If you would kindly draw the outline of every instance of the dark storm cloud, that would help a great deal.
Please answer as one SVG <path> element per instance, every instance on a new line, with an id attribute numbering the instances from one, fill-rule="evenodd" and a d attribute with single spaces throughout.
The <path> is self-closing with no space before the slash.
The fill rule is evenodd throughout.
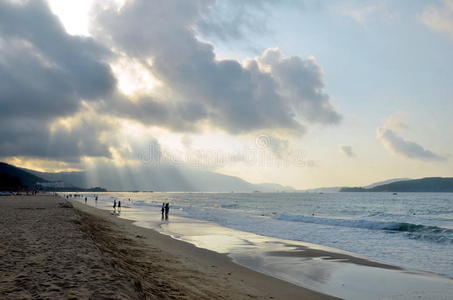
<path id="1" fill-rule="evenodd" d="M 109 58 L 109 50 L 101 46 L 92 39 L 67 35 L 57 17 L 53 15 L 45 2 L 40 0 L 20 2 L 0 1 L 0 152 L 0 156 L 26 156 L 63 158 L 67 160 L 78 160 L 81 155 L 96 156 L 109 156 L 105 145 L 96 140 L 99 125 L 82 123 L 71 129 L 58 128 L 51 133 L 49 129 L 50 125 L 56 118 L 72 115 L 79 110 L 82 99 L 89 102 L 108 96 L 115 90 L 115 80 L 108 64 L 103 61 Z"/>
<path id="2" fill-rule="evenodd" d="M 391 151 L 409 158 L 427 161 L 446 161 L 447 158 L 439 155 L 431 151 L 424 148 L 420 145 L 414 142 L 405 139 L 396 134 L 392 129 L 384 128 L 378 128 L 378 137 Z"/>
<path id="3" fill-rule="evenodd" d="M 130 101 L 122 95 L 118 94 L 106 101 L 102 101 L 98 106 L 98 110 L 111 115 L 123 118 L 127 118 L 141 123 L 145 125 L 150 125 L 164 127 L 176 132 L 192 132 L 198 130 L 198 122 L 209 117 L 202 104 L 195 102 L 175 102 L 168 100 L 164 102 L 160 99 L 157 100 L 152 97 L 142 97 L 134 101 Z"/>
<path id="4" fill-rule="evenodd" d="M 52 129 L 40 120 L 29 118 L 23 118 L 19 117 L 0 119 L 0 157 L 19 156 L 26 156 L 59 160 L 73 162 L 78 162 L 81 156 L 102 157 L 110 157 L 109 144 L 99 140 L 100 135 L 111 130 L 111 124 L 90 117 L 82 117 L 78 120 L 74 122 L 70 128 L 63 126 L 56 126 Z"/>
<path id="5" fill-rule="evenodd" d="M 115 88 L 115 80 L 107 63 L 101 62 L 107 58 L 108 51 L 89 38 L 85 38 L 67 35 L 57 17 L 51 13 L 46 3 L 40 0 L 26 1 L 21 4 L 5 1 L 0 1 L 0 100 L 2 107 L 1 114 L 7 114 L 34 115 L 38 117 L 51 118 L 58 114 L 71 114 L 78 106 L 81 99 L 89 100 L 108 95 Z"/>
<path id="6" fill-rule="evenodd" d="M 199 114 L 186 114 L 192 117 L 191 122 L 205 120 L 212 125 L 233 133 L 239 133 L 262 129 L 284 129 L 295 132 L 303 132 L 304 125 L 298 120 L 299 115 L 308 122 L 327 124 L 337 123 L 341 118 L 330 103 L 329 98 L 323 91 L 323 81 L 320 69 L 313 60 L 306 60 L 296 57 L 286 58 L 277 50 L 266 51 L 259 60 L 251 60 L 244 65 L 235 60 L 216 60 L 213 45 L 198 40 L 193 29 L 202 12 L 214 2 L 205 0 L 191 1 L 142 1 L 138 0 L 129 2 L 119 10 L 113 8 L 100 11 L 96 17 L 98 24 L 94 35 L 131 56 L 144 61 L 153 61 L 144 65 L 171 89 L 178 101 L 176 107 L 192 107 L 196 103 L 199 110 Z M 142 116 L 148 107 L 157 107 L 165 112 L 173 113 L 171 105 L 164 101 L 152 105 L 152 101 L 145 101 L 131 106 L 128 114 Z M 268 67 L 270 72 L 263 71 L 261 66 Z"/>

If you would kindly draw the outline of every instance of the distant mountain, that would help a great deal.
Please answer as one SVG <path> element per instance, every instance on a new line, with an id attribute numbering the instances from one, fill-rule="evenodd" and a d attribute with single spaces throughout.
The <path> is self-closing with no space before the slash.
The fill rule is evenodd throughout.
<path id="1" fill-rule="evenodd" d="M 50 172 L 41 172 L 29 169 L 22 169 L 25 171 L 45 179 L 51 182 L 63 182 L 65 187 L 79 187 L 86 188 L 92 186 L 87 183 L 86 178 L 86 174 L 83 172 L 58 172 L 54 173 Z"/>
<path id="2" fill-rule="evenodd" d="M 35 186 L 37 182 L 46 182 L 47 180 L 32 174 L 14 166 L 1 162 L 0 163 L 0 190 L 17 190 L 23 188 L 31 188 Z"/>
<path id="3" fill-rule="evenodd" d="M 293 192 L 296 190 L 290 186 L 284 186 L 279 184 L 273 183 L 261 183 L 259 184 L 253 184 L 255 191 L 268 192 L 284 192 L 282 191 L 289 192 Z"/>
<path id="4" fill-rule="evenodd" d="M 343 186 L 331 187 L 322 187 L 310 189 L 302 190 L 300 190 L 304 192 L 319 193 L 330 193 L 343 191 L 343 189 L 347 189 L 351 190 L 352 189 L 356 190 L 357 189 L 361 190 L 365 188 L 365 189 L 372 188 L 376 186 L 405 180 L 411 180 L 408 178 L 393 178 L 395 179 L 390 179 L 378 182 L 373 183 L 369 185 L 362 187 L 347 187 Z"/>
<path id="5" fill-rule="evenodd" d="M 316 188 L 301 190 L 298 191 L 300 192 L 317 193 L 333 193 L 338 192 L 344 187 L 318 187 L 320 188 Z"/>
<path id="6" fill-rule="evenodd" d="M 37 171 L 22 169 L 6 163 L 0 162 L 0 190 L 7 191 L 15 191 L 25 189 L 37 189 L 49 191 L 64 191 L 68 190 L 75 191 L 106 191 L 103 189 L 98 187 L 94 188 L 81 188 L 77 186 L 65 184 L 49 175 L 50 179 L 43 176 L 38 176 L 41 174 L 46 174 Z"/>
<path id="7" fill-rule="evenodd" d="M 412 179 L 410 178 L 393 178 L 395 179 L 390 179 L 378 182 L 373 183 L 367 186 L 364 186 L 364 188 L 371 188 L 382 185 L 387 184 L 394 183 L 392 182 L 407 181 Z"/>
<path id="8" fill-rule="evenodd" d="M 133 167 L 117 167 L 109 165 L 105 165 L 100 167 L 81 172 L 66 172 L 50 173 L 27 170 L 31 173 L 51 181 L 61 181 L 66 184 L 86 188 L 93 186 L 100 186 L 110 191 L 147 191 L 202 192 L 252 192 L 258 190 L 262 192 L 272 192 L 293 190 L 292 188 L 273 183 L 253 184 L 234 176 L 230 176 L 195 168 L 186 168 L 167 165 L 141 165 Z"/>
<path id="9" fill-rule="evenodd" d="M 453 178 L 431 177 L 419 179 L 398 181 L 386 184 L 378 185 L 371 188 L 363 188 L 359 187 L 351 188 L 342 188 L 340 192 L 453 192 Z"/>

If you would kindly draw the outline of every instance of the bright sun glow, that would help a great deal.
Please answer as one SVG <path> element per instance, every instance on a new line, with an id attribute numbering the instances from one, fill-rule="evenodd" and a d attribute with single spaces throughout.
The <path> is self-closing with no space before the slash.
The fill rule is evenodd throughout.
<path id="1" fill-rule="evenodd" d="M 118 81 L 118 87 L 125 95 L 132 96 L 138 94 L 147 94 L 151 93 L 154 88 L 159 84 L 158 80 L 136 60 L 125 57 L 123 57 L 111 65 L 113 71 Z"/>
<path id="2" fill-rule="evenodd" d="M 80 35 L 89 36 L 89 12 L 91 7 L 93 3 L 93 0 L 79 0 L 75 1 L 55 0 L 48 0 L 51 9 L 55 14 L 59 16 L 60 20 L 68 33 L 72 35 Z"/>

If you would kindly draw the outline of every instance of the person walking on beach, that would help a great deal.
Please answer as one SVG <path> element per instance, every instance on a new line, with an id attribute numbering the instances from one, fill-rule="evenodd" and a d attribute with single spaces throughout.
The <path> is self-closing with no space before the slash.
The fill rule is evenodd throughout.
<path id="1" fill-rule="evenodd" d="M 165 219 L 168 219 L 169 209 L 169 203 L 166 203 L 165 206 Z"/>
<path id="2" fill-rule="evenodd" d="M 161 220 L 164 220 L 165 208 L 165 203 L 162 203 L 161 212 Z"/>
<path id="3" fill-rule="evenodd" d="M 118 204 L 118 208 L 120 212 L 121 210 L 121 202 L 119 199 Z"/>
<path id="4" fill-rule="evenodd" d="M 87 197 L 84 198 L 85 203 L 87 203 Z"/>
<path id="5" fill-rule="evenodd" d="M 116 199 L 114 199 L 113 206 L 114 211 L 116 211 L 116 206 L 117 202 L 116 204 Z"/>

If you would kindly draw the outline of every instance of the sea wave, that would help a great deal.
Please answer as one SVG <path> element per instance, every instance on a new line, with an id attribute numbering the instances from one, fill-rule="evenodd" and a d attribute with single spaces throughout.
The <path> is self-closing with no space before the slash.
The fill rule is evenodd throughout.
<path id="1" fill-rule="evenodd" d="M 276 219 L 286 221 L 309 223 L 324 225 L 348 227 L 353 228 L 360 228 L 372 230 L 382 230 L 392 232 L 398 232 L 405 233 L 407 237 L 413 239 L 428 240 L 443 243 L 453 243 L 453 230 L 441 227 L 403 222 L 379 221 L 359 219 L 341 219 L 317 217 L 300 215 L 280 214 L 273 217 Z"/>

